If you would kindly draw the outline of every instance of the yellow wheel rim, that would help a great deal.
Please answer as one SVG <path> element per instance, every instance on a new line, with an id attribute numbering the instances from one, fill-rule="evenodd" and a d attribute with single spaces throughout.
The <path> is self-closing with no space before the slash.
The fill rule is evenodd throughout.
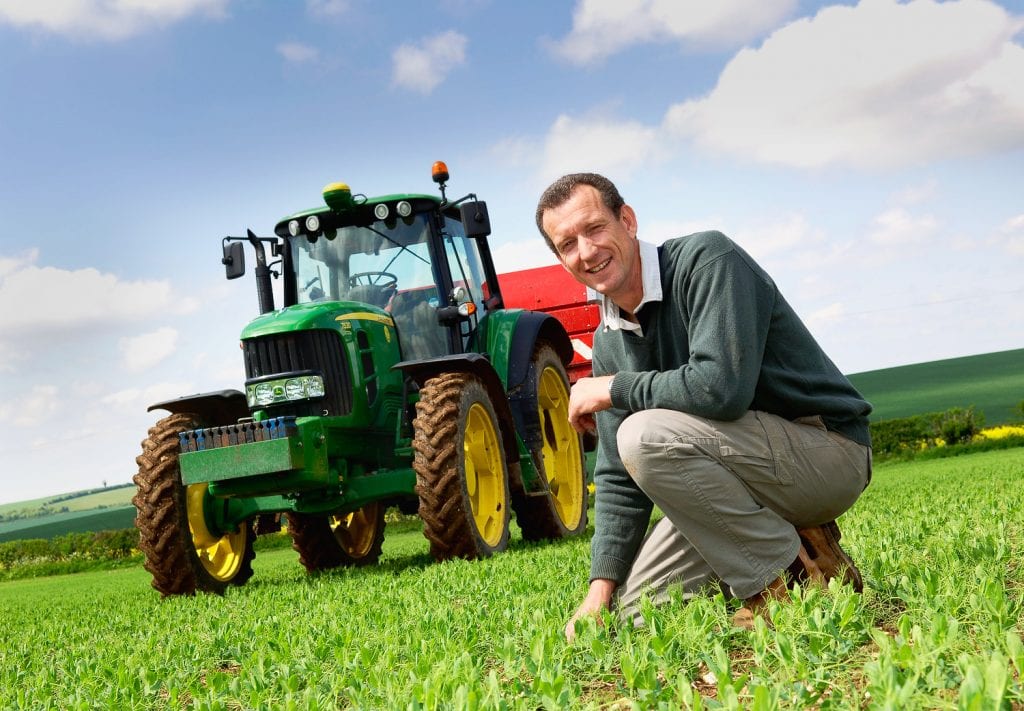
<path id="1" fill-rule="evenodd" d="M 543 433 L 542 460 L 552 499 L 557 514 L 564 525 L 571 528 L 580 521 L 583 511 L 583 489 L 581 471 L 581 449 L 578 435 L 569 423 L 568 414 L 569 393 L 559 372 L 554 367 L 547 367 L 542 372 L 538 385 L 538 410 Z"/>
<path id="2" fill-rule="evenodd" d="M 330 525 L 337 541 L 344 551 L 353 558 L 358 559 L 368 556 L 376 539 L 380 502 L 373 502 L 345 515 L 330 517 Z"/>
<path id="3" fill-rule="evenodd" d="M 464 460 L 467 490 L 477 530 L 488 546 L 495 546 L 500 542 L 505 529 L 506 493 L 502 457 L 495 427 L 486 409 L 479 403 L 474 403 L 467 414 L 464 444 Z"/>
<path id="4" fill-rule="evenodd" d="M 207 497 L 208 483 L 188 485 L 186 492 L 187 517 L 193 544 L 199 560 L 205 570 L 216 580 L 226 582 L 232 580 L 239 571 L 243 561 L 247 540 L 247 533 L 244 527 L 240 527 L 238 531 L 217 537 L 208 529 L 204 513 L 204 502 Z"/>

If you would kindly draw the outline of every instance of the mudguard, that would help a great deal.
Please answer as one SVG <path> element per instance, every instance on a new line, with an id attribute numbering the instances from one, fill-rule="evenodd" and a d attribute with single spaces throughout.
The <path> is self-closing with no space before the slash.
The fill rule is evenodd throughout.
<path id="1" fill-rule="evenodd" d="M 148 407 L 147 411 L 162 409 L 174 414 L 185 413 L 195 414 L 206 424 L 210 425 L 233 424 L 239 420 L 250 415 L 245 395 L 241 392 L 236 390 L 222 390 L 181 397 L 153 404 Z"/>

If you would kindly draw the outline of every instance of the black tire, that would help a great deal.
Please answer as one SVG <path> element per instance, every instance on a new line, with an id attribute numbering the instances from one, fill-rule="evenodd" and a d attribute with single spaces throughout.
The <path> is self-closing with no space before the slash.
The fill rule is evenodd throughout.
<path id="1" fill-rule="evenodd" d="M 428 380 L 420 391 L 420 399 L 416 406 L 417 416 L 414 420 L 414 467 L 417 479 L 416 490 L 420 500 L 419 512 L 425 537 L 429 540 L 431 555 L 439 561 L 455 558 L 471 559 L 489 556 L 507 548 L 510 516 L 508 470 L 500 429 L 493 405 L 483 384 L 476 376 L 466 373 L 447 373 Z"/>
<path id="2" fill-rule="evenodd" d="M 235 531 L 216 538 L 207 529 L 202 515 L 203 501 L 208 497 L 206 484 L 182 485 L 178 460 L 180 432 L 201 427 L 198 418 L 189 414 L 173 414 L 160 420 L 151 428 L 142 444 L 142 454 L 136 458 L 139 469 L 133 479 L 138 489 L 132 500 L 137 510 L 136 523 L 140 536 L 139 546 L 145 557 L 144 568 L 153 575 L 152 586 L 164 596 L 191 595 L 198 591 L 222 594 L 229 585 L 242 585 L 253 575 L 254 537 L 249 521 Z"/>
<path id="3" fill-rule="evenodd" d="M 569 383 L 564 366 L 553 347 L 544 341 L 539 341 L 534 349 L 527 380 L 527 386 L 536 404 L 541 440 L 531 444 L 531 453 L 534 464 L 547 482 L 547 493 L 540 495 L 528 495 L 523 491 L 517 491 L 513 498 L 513 507 L 525 541 L 550 540 L 577 535 L 585 531 L 587 522 L 588 494 L 582 440 L 568 422 Z"/>
<path id="4" fill-rule="evenodd" d="M 372 502 L 353 512 L 343 515 L 313 515 L 291 512 L 286 514 L 288 531 L 292 538 L 292 547 L 299 555 L 301 564 L 310 572 L 333 568 L 376 564 L 381 554 L 384 538 L 386 506 L 381 502 Z"/>

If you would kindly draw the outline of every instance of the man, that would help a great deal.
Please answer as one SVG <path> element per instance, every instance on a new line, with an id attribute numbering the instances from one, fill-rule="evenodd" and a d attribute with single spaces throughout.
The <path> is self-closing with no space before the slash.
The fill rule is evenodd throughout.
<path id="1" fill-rule="evenodd" d="M 860 590 L 860 574 L 840 545 L 835 519 L 852 505 L 870 480 L 871 458 L 867 416 L 871 408 L 825 354 L 759 264 L 720 232 L 704 232 L 671 240 L 658 247 L 637 240 L 637 216 L 606 177 L 587 173 L 563 176 L 542 194 L 536 212 L 537 227 L 566 270 L 600 295 L 602 322 L 593 341 L 593 375 L 572 386 L 568 415 L 577 432 L 597 428 L 596 511 L 589 592 L 565 628 L 572 640 L 576 620 L 616 604 L 634 618 L 639 597 L 645 590 L 662 602 L 674 586 L 689 596 L 709 584 L 718 584 L 745 602 L 734 618 L 735 625 L 749 629 L 769 598 L 785 599 L 788 577 L 822 583 L 837 576 Z M 654 504 L 666 515 L 644 538 Z"/>

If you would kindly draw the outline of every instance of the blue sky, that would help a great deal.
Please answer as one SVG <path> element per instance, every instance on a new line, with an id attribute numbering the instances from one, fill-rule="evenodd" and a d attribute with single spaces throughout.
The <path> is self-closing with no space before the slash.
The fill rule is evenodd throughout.
<path id="1" fill-rule="evenodd" d="M 478 193 L 490 206 L 499 272 L 553 263 L 531 222 L 536 198 L 549 181 L 566 171 L 595 170 L 611 176 L 638 214 L 641 238 L 656 242 L 700 229 L 721 228 L 760 260 L 842 370 L 848 373 L 1024 346 L 1024 4 L 1019 0 L 800 2 L 793 0 L 578 0 L 571 2 L 452 0 L 380 3 L 367 0 L 0 0 L 0 384 L 0 503 L 129 481 L 144 432 L 160 415 L 145 410 L 152 401 L 243 384 L 237 334 L 258 309 L 253 282 L 224 280 L 219 250 L 224 235 L 269 234 L 280 216 L 318 204 L 323 185 L 341 179 L 361 193 L 431 192 L 430 164 L 444 159 L 451 169 L 450 194 Z"/>

